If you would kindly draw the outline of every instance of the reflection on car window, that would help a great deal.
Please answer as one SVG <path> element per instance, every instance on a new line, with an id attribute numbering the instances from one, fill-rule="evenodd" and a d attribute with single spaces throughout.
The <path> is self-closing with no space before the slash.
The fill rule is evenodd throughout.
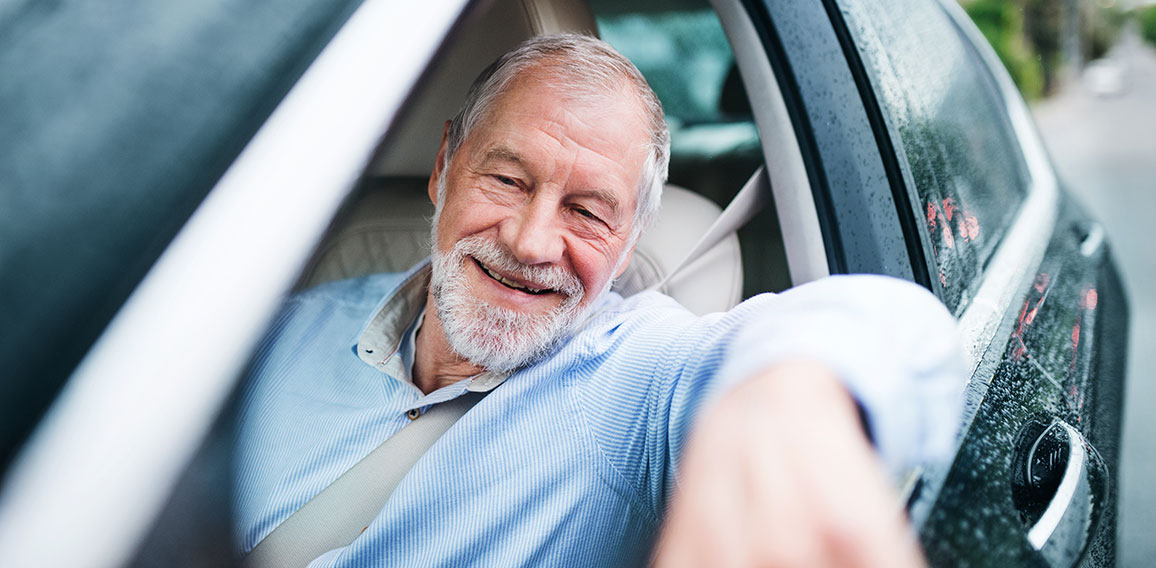
<path id="1" fill-rule="evenodd" d="M 884 3 L 865 0 L 841 1 L 843 15 L 864 62 L 898 154 L 905 163 L 925 242 L 935 261 L 929 272 L 942 286 L 944 302 L 957 313 L 965 307 L 985 264 L 1023 201 L 1029 179 L 1025 163 L 991 77 L 981 68 L 978 55 L 970 48 L 935 3 L 900 0 Z"/>
<path id="2" fill-rule="evenodd" d="M 0 211 L 0 310 L 4 337 L 0 349 L 0 471 L 4 467 L 72 371 L 163 250 L 281 98 L 360 1 L 292 0 L 267 4 L 242 1 L 142 3 L 111 0 L 100 2 L 0 2 Z"/>

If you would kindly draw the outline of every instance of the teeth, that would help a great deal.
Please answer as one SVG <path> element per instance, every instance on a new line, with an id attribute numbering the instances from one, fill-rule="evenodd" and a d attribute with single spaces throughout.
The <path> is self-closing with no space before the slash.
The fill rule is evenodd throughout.
<path id="1" fill-rule="evenodd" d="M 483 265 L 482 266 L 483 270 L 491 277 L 509 287 L 521 290 L 525 290 L 533 294 L 538 294 L 542 293 L 542 290 L 528 287 L 503 277 Z"/>

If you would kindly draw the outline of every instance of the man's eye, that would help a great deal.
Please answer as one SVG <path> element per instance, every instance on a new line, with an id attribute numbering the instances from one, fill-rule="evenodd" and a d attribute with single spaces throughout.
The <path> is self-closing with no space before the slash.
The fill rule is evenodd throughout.
<path id="1" fill-rule="evenodd" d="M 496 180 L 504 185 L 512 186 L 516 186 L 517 182 L 512 178 L 506 176 L 498 175 L 493 176 Z"/>
<path id="2" fill-rule="evenodd" d="M 597 221 L 602 221 L 597 216 L 588 210 L 580 207 L 574 208 L 574 210 L 578 215 L 586 218 Z"/>

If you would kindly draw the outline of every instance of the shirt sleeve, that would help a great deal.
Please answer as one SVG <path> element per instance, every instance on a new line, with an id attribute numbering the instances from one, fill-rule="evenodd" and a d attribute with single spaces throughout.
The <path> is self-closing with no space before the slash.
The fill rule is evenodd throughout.
<path id="1" fill-rule="evenodd" d="M 717 378 L 720 386 L 715 395 L 775 363 L 793 359 L 806 359 L 823 365 L 835 373 L 863 409 L 876 449 L 892 474 L 898 477 L 917 465 L 942 463 L 951 458 L 961 410 L 962 395 L 967 379 L 965 358 L 955 319 L 934 295 L 916 284 L 893 278 L 872 275 L 835 276 L 809 283 L 763 300 L 765 304 L 756 317 L 747 318 L 733 339 Z"/>

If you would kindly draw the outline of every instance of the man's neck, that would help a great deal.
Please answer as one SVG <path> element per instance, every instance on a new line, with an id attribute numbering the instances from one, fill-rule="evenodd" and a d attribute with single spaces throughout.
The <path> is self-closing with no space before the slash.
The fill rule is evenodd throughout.
<path id="1" fill-rule="evenodd" d="M 414 360 L 412 374 L 413 382 L 424 394 L 428 394 L 440 388 L 481 373 L 484 369 L 458 356 L 450 346 L 438 316 L 435 302 L 432 294 L 428 294 L 425 310 L 425 317 L 415 341 Z"/>

